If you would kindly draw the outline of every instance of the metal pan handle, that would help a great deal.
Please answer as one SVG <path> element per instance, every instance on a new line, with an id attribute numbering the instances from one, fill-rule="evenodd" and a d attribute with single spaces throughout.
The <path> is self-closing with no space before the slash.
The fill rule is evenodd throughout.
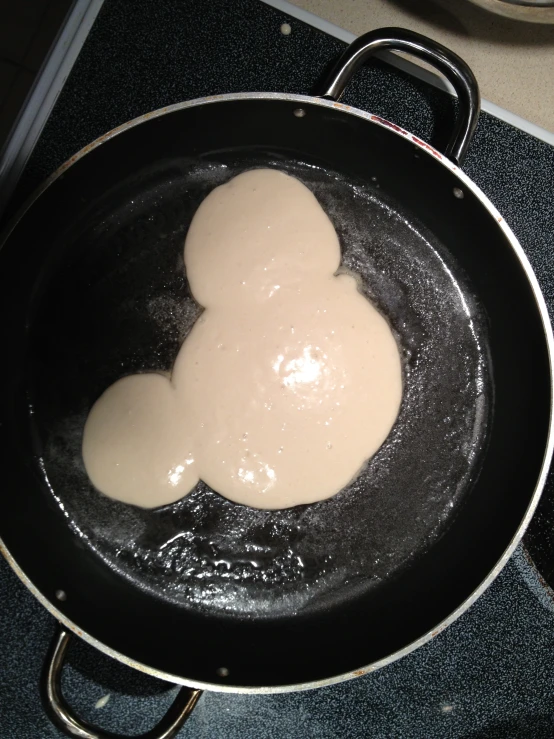
<path id="1" fill-rule="evenodd" d="M 61 677 L 64 660 L 71 637 L 70 633 L 61 626 L 54 640 L 53 648 L 44 672 L 42 689 L 48 709 L 54 721 L 59 727 L 63 731 L 71 737 L 78 737 L 82 739 L 123 739 L 118 735 L 98 729 L 74 716 L 61 691 Z M 173 703 L 163 718 L 155 727 L 136 739 L 174 739 L 194 708 L 203 691 L 183 686 Z"/>
<path id="2" fill-rule="evenodd" d="M 440 44 L 426 37 L 414 32 L 398 28 L 381 28 L 367 33 L 359 37 L 345 50 L 324 80 L 317 85 L 314 95 L 338 101 L 351 78 L 361 65 L 378 52 L 389 50 L 407 53 L 431 65 L 451 83 L 457 94 L 459 105 L 453 132 L 444 154 L 454 162 L 460 164 L 464 157 L 476 127 L 480 108 L 480 95 L 477 81 L 468 65 L 456 54 Z"/>

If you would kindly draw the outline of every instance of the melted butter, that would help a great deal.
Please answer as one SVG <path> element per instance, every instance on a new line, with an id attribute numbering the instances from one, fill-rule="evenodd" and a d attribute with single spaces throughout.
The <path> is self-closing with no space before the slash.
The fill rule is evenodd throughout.
<path id="1" fill-rule="evenodd" d="M 347 274 L 335 275 L 340 263 L 340 246 L 333 226 L 312 193 L 300 181 L 274 170 L 252 170 L 215 189 L 201 204 L 190 226 L 185 245 L 185 264 L 191 291 L 205 310 L 180 349 L 170 379 L 157 374 L 136 375 L 119 380 L 100 397 L 86 421 L 82 454 L 91 481 L 103 494 L 145 507 L 154 507 L 180 499 L 201 479 L 230 500 L 259 508 L 278 509 L 329 498 L 347 485 L 385 440 L 398 414 L 402 395 L 401 366 L 397 345 L 386 321 L 358 290 L 355 278 Z"/>

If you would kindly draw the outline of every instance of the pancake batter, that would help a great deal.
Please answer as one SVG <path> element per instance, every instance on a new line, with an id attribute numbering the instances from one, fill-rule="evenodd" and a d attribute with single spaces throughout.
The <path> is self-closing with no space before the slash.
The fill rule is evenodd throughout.
<path id="1" fill-rule="evenodd" d="M 385 319 L 358 290 L 354 276 L 336 273 L 340 263 L 340 246 L 333 226 L 311 191 L 298 180 L 276 170 L 260 169 L 243 173 L 213 190 L 196 211 L 185 242 L 185 268 L 193 295 L 205 309 L 179 351 L 171 378 L 155 373 L 125 377 L 108 389 L 93 406 L 84 430 L 83 457 L 89 477 L 97 489 L 113 498 L 149 508 L 174 502 L 190 492 L 200 479 L 229 500 L 258 508 L 279 509 L 329 498 L 349 483 L 385 440 L 398 414 L 402 395 L 401 364 L 397 344 Z"/>

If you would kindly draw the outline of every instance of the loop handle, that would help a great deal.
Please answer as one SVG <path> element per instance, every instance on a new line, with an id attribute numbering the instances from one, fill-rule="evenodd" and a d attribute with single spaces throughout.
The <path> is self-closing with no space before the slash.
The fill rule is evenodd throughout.
<path id="1" fill-rule="evenodd" d="M 61 626 L 55 638 L 52 651 L 44 670 L 43 681 L 43 693 L 45 697 L 48 709 L 54 721 L 68 736 L 83 739 L 123 739 L 121 736 L 99 729 L 76 717 L 64 697 L 61 690 L 61 677 L 64 660 L 71 638 L 71 633 Z M 203 691 L 183 686 L 179 692 L 173 703 L 163 718 L 155 727 L 135 739 L 174 739 L 194 708 Z"/>
<path id="2" fill-rule="evenodd" d="M 403 52 L 415 57 L 431 65 L 451 83 L 457 94 L 459 105 L 453 132 L 444 154 L 456 164 L 460 164 L 464 157 L 476 127 L 480 109 L 480 96 L 478 84 L 470 68 L 458 55 L 433 40 L 414 32 L 398 28 L 382 28 L 367 33 L 359 37 L 345 50 L 324 80 L 318 85 L 314 93 L 318 96 L 338 101 L 351 78 L 362 64 L 377 53 L 385 50 Z"/>

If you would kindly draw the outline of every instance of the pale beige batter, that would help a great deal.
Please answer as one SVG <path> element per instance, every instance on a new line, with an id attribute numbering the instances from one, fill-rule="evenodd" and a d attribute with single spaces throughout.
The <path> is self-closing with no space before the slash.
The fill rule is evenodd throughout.
<path id="1" fill-rule="evenodd" d="M 152 373 L 125 377 L 106 390 L 93 407 L 86 422 L 83 444 L 83 457 L 88 476 L 98 489 L 111 497 L 144 507 L 155 507 L 173 502 L 190 492 L 198 481 L 188 426 L 183 421 L 179 399 L 167 377 Z"/>
<path id="2" fill-rule="evenodd" d="M 335 274 L 340 262 L 340 248 L 333 226 L 310 190 L 297 180 L 273 169 L 247 171 L 211 192 L 196 212 L 185 243 L 185 264 L 191 291 L 205 309 L 180 349 L 170 380 L 159 374 L 137 375 L 118 381 L 100 397 L 86 422 L 83 444 L 84 463 L 93 485 L 111 497 L 148 508 L 170 503 L 188 494 L 200 478 L 228 499 L 258 508 L 277 509 L 329 498 L 350 482 L 385 440 L 398 414 L 402 395 L 401 366 L 397 344 L 386 321 L 359 292 L 354 277 Z"/>

